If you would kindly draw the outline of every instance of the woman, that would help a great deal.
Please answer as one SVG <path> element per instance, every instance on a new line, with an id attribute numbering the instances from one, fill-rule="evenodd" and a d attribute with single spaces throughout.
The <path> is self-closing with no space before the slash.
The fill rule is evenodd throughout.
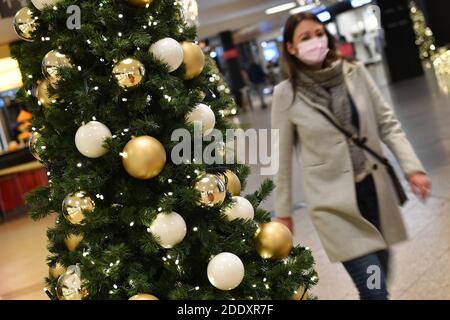
<path id="1" fill-rule="evenodd" d="M 334 39 L 314 15 L 307 13 L 302 13 L 288 18 L 284 33 L 284 54 L 289 73 L 289 80 L 283 82 L 275 88 L 272 115 L 272 126 L 280 132 L 280 165 L 276 180 L 277 187 L 275 204 L 278 220 L 293 230 L 292 213 L 292 156 L 294 145 L 298 144 L 304 190 L 305 201 L 321 241 L 331 262 L 342 262 L 358 289 L 361 299 L 389 299 L 386 282 L 389 256 L 388 247 L 407 238 L 393 184 L 385 166 L 357 146 L 349 142 L 346 138 L 319 110 L 347 129 L 366 138 L 366 145 L 379 154 L 383 154 L 381 142 L 385 143 L 396 157 L 414 193 L 424 201 L 429 197 L 430 182 L 420 161 L 416 155 L 392 109 L 383 99 L 379 91 L 363 65 L 340 58 L 335 51 Z M 377 270 L 380 277 L 372 288 L 369 277 Z"/>

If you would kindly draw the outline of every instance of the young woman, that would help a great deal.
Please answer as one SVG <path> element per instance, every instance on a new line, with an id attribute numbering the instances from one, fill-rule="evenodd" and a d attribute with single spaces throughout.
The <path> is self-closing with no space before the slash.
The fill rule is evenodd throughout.
<path id="1" fill-rule="evenodd" d="M 293 230 L 292 213 L 292 155 L 294 146 L 298 144 L 304 191 L 304 199 L 321 241 L 331 262 L 342 262 L 358 289 L 361 299 L 388 299 L 387 281 L 389 253 L 388 247 L 407 238 L 394 187 L 386 167 L 346 138 L 319 110 L 323 112 L 340 125 L 366 139 L 366 145 L 379 154 L 383 154 L 381 142 L 385 143 L 396 157 L 414 193 L 425 202 L 429 194 L 431 184 L 420 161 L 416 155 L 392 109 L 385 101 L 368 72 L 362 64 L 345 60 L 338 56 L 335 50 L 334 39 L 327 31 L 322 23 L 312 14 L 302 13 L 288 18 L 284 33 L 284 53 L 289 73 L 289 80 L 283 82 L 275 88 L 272 113 L 272 127 L 280 132 L 280 165 L 276 180 L 277 185 L 275 207 L 278 220 Z M 380 274 L 379 286 L 372 287 L 369 277 L 374 274 Z"/>

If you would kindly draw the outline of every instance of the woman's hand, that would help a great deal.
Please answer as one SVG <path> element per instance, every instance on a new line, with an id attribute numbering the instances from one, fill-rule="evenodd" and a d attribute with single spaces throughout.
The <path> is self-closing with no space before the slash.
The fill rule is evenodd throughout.
<path id="1" fill-rule="evenodd" d="M 413 192 L 421 201 L 425 201 L 429 198 L 431 189 L 431 182 L 427 175 L 421 172 L 417 172 L 408 176 L 408 181 Z"/>
<path id="2" fill-rule="evenodd" d="M 283 224 L 293 233 L 293 221 L 291 217 L 278 217 L 280 218 L 275 218 L 274 221 L 279 222 Z"/>

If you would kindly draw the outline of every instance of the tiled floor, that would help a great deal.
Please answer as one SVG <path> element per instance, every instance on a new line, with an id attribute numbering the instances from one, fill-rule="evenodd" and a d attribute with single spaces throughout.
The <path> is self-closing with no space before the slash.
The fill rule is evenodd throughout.
<path id="1" fill-rule="evenodd" d="M 393 251 L 393 274 L 390 285 L 392 299 L 450 299 L 450 125 L 450 97 L 445 96 L 438 91 L 431 74 L 387 87 L 378 69 L 376 76 L 386 97 L 392 102 L 400 119 L 418 154 L 424 163 L 433 181 L 433 190 L 431 199 L 424 205 L 413 198 L 403 210 L 411 240 L 395 247 Z M 48 270 L 45 263 L 46 251 L 46 228 L 54 223 L 54 217 L 50 217 L 37 223 L 33 223 L 26 217 L 0 225 L 0 299 L 49 299 L 43 292 L 43 280 Z M 295 213 L 296 230 L 295 235 L 296 242 L 311 248 L 315 257 L 320 280 L 313 292 L 321 299 L 357 299 L 357 294 L 350 279 L 341 265 L 329 263 L 305 209 L 302 209 L 302 191 L 298 166 L 294 165 L 295 194 L 294 198 L 298 209 Z M 257 110 L 240 116 L 239 121 L 244 127 L 270 128 L 270 110 Z M 252 193 L 266 177 L 261 177 L 257 166 L 253 166 L 253 174 L 249 177 L 247 191 Z M 264 203 L 265 208 L 273 210 L 273 196 Z"/>

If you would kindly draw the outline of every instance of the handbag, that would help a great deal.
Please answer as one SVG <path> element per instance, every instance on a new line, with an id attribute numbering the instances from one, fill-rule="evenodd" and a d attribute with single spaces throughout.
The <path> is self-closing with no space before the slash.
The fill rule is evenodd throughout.
<path id="1" fill-rule="evenodd" d="M 356 134 L 354 134 L 339 124 L 333 119 L 325 112 L 321 109 L 315 108 L 318 112 L 322 114 L 332 125 L 342 133 L 353 143 L 360 148 L 366 151 L 386 167 L 388 173 L 391 179 L 396 192 L 397 197 L 401 206 L 403 206 L 408 200 L 407 195 L 393 167 L 390 163 L 389 160 L 372 149 L 366 144 L 367 140 L 366 138 L 361 138 Z"/>

